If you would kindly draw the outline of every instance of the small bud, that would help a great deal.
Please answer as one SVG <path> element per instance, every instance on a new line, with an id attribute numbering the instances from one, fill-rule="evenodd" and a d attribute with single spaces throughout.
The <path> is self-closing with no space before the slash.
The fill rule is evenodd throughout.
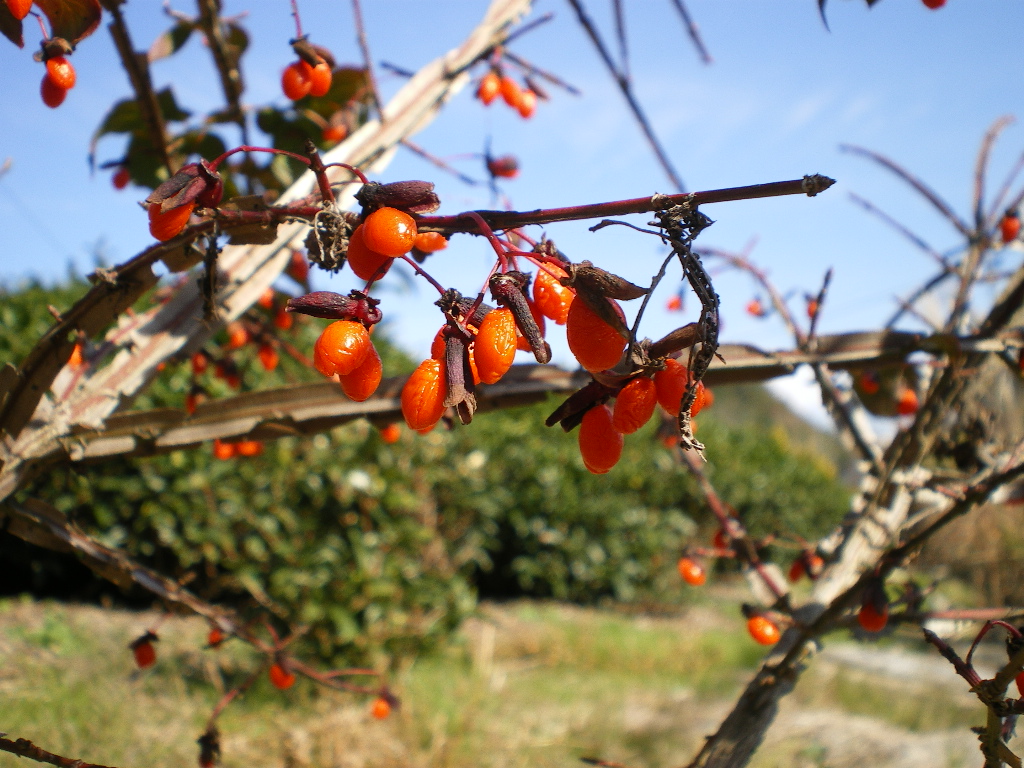
<path id="1" fill-rule="evenodd" d="M 543 338 L 526 298 L 524 291 L 529 281 L 528 275 L 513 271 L 508 273 L 492 275 L 489 283 L 492 296 L 498 305 L 506 307 L 511 311 L 519 331 L 528 341 L 538 363 L 545 364 L 551 360 L 551 348 Z"/>
<path id="2" fill-rule="evenodd" d="M 203 207 L 215 207 L 220 203 L 223 193 L 223 182 L 219 174 L 205 159 L 197 163 L 192 163 L 184 166 L 176 173 L 157 187 L 144 201 L 148 206 L 158 202 L 162 213 L 194 202 Z"/>

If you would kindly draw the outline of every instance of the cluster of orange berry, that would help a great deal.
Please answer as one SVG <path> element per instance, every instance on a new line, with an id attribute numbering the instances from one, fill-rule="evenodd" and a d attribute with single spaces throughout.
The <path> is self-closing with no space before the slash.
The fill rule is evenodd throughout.
<path id="1" fill-rule="evenodd" d="M 63 55 L 58 55 L 46 59 L 46 72 L 41 83 L 41 97 L 45 105 L 51 108 L 55 108 L 61 105 L 65 99 L 68 91 L 76 84 L 76 72 L 70 61 Z"/>
<path id="2" fill-rule="evenodd" d="M 319 46 L 312 45 L 303 37 L 291 42 L 298 59 L 283 70 L 281 82 L 284 95 L 292 101 L 297 101 L 307 96 L 322 97 L 329 92 L 332 84 L 334 60 L 329 51 Z"/>
<path id="3" fill-rule="evenodd" d="M 495 69 L 491 69 L 481 78 L 475 96 L 485 105 L 489 105 L 500 95 L 506 104 L 517 111 L 524 119 L 528 119 L 535 113 L 538 97 L 537 87 L 527 84 L 522 86 L 509 76 L 503 75 Z"/>

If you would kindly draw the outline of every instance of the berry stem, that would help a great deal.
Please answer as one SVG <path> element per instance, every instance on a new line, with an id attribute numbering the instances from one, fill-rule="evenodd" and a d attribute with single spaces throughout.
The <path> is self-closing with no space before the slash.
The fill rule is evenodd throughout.
<path id="1" fill-rule="evenodd" d="M 246 145 L 241 145 L 225 152 L 209 163 L 210 170 L 214 171 L 229 157 L 240 152 L 260 152 L 284 155 L 299 161 L 307 165 L 311 165 L 311 161 L 308 157 L 288 151 L 279 149 Z"/>
<path id="2" fill-rule="evenodd" d="M 415 272 L 429 282 L 434 287 L 438 290 L 439 294 L 444 294 L 445 290 L 437 281 L 424 270 L 411 258 L 407 255 L 403 255 L 397 258 L 400 258 L 412 267 Z"/>
<path id="3" fill-rule="evenodd" d="M 506 249 L 498 239 L 491 228 L 479 213 L 471 211 L 464 214 L 475 221 L 481 234 L 486 237 L 497 255 L 501 270 L 504 272 L 508 270 L 508 262 L 506 254 Z"/>
<path id="4" fill-rule="evenodd" d="M 294 18 L 296 29 L 296 39 L 301 39 L 303 36 L 300 13 L 298 9 L 297 0 L 290 0 L 291 9 L 291 14 Z"/>

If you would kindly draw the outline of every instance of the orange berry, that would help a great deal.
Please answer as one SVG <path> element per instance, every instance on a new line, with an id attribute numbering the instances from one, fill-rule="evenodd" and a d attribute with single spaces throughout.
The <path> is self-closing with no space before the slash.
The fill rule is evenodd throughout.
<path id="1" fill-rule="evenodd" d="M 444 363 L 446 356 L 446 350 L 444 334 L 444 325 L 437 333 L 434 338 L 431 345 L 430 354 L 432 358 Z M 471 372 L 474 384 L 480 384 L 481 380 L 475 357 L 475 343 L 469 347 L 468 353 Z M 472 331 L 477 330 L 471 326 L 468 327 Z"/>
<path id="2" fill-rule="evenodd" d="M 328 125 L 323 131 L 322 136 L 323 141 L 327 143 L 337 143 L 345 139 L 348 134 L 348 128 L 343 124 Z"/>
<path id="3" fill-rule="evenodd" d="M 82 366 L 84 362 L 82 344 L 79 342 L 75 344 L 69 357 L 67 365 L 73 368 L 77 368 Z"/>
<path id="4" fill-rule="evenodd" d="M 755 317 L 764 317 L 766 313 L 760 301 L 756 297 L 747 303 L 746 308 L 747 313 Z"/>
<path id="5" fill-rule="evenodd" d="M 687 557 L 681 557 L 677 563 L 677 570 L 684 581 L 691 586 L 702 586 L 706 581 L 706 571 L 701 565 L 692 559 Z"/>
<path id="6" fill-rule="evenodd" d="M 32 0 L 6 0 L 6 4 L 11 14 L 18 20 L 24 19 L 28 14 L 32 4 Z"/>
<path id="7" fill-rule="evenodd" d="M 66 57 L 62 56 L 56 56 L 46 61 L 47 73 L 50 78 L 58 87 L 68 90 L 74 87 L 76 80 L 76 75 L 74 67 Z"/>
<path id="8" fill-rule="evenodd" d="M 214 456 L 220 460 L 227 460 L 233 458 L 236 452 L 236 448 L 235 444 L 222 441 L 219 439 L 215 439 L 213 448 Z"/>
<path id="9" fill-rule="evenodd" d="M 757 642 L 763 645 L 773 645 L 780 639 L 781 635 L 779 628 L 772 621 L 765 617 L 760 615 L 755 615 L 749 619 L 747 625 L 748 631 Z"/>
<path id="10" fill-rule="evenodd" d="M 282 89 L 285 96 L 294 101 L 301 99 L 310 93 L 312 69 L 305 61 L 299 60 L 287 66 L 282 74 Z"/>
<path id="11" fill-rule="evenodd" d="M 645 377 L 638 377 L 629 381 L 617 395 L 613 410 L 613 425 L 615 429 L 624 434 L 630 434 L 638 430 L 646 424 L 653 414 L 657 401 L 656 387 L 652 379 Z"/>
<path id="12" fill-rule="evenodd" d="M 41 83 L 41 97 L 44 104 L 51 108 L 55 108 L 61 105 L 67 96 L 67 89 L 61 87 L 51 79 L 48 72 L 44 76 Z"/>
<path id="13" fill-rule="evenodd" d="M 201 391 L 192 391 L 187 394 L 185 400 L 184 405 L 186 412 L 189 416 L 193 415 L 197 409 L 199 405 L 207 399 L 205 394 Z"/>
<path id="14" fill-rule="evenodd" d="M 392 262 L 392 257 L 381 254 L 369 248 L 365 241 L 365 225 L 360 225 L 353 232 L 350 238 L 347 253 L 347 260 L 350 267 L 356 276 L 364 280 L 371 280 L 379 270 L 381 278 L 389 270 Z"/>
<path id="15" fill-rule="evenodd" d="M 376 719 L 381 720 L 387 718 L 391 711 L 391 705 L 385 697 L 382 696 L 375 699 L 371 707 L 371 715 Z"/>
<path id="16" fill-rule="evenodd" d="M 200 351 L 193 354 L 191 361 L 191 367 L 194 375 L 200 375 L 206 371 L 209 363 L 209 359 L 206 354 Z"/>
<path id="17" fill-rule="evenodd" d="M 621 456 L 624 442 L 622 434 L 615 429 L 612 423 L 612 412 L 605 404 L 590 409 L 584 416 L 581 423 L 578 439 L 582 458 L 587 469 L 594 474 L 603 474 L 608 472 L 618 461 Z"/>
<path id="18" fill-rule="evenodd" d="M 441 234 L 437 232 L 423 232 L 418 233 L 414 241 L 414 247 L 419 250 L 425 253 L 431 253 L 448 248 L 448 240 Z"/>
<path id="19" fill-rule="evenodd" d="M 516 328 L 514 316 L 509 308 L 501 307 L 491 311 L 483 319 L 474 343 L 474 355 L 481 382 L 488 384 L 493 384 L 500 380 L 512 365 L 516 350 Z"/>
<path id="20" fill-rule="evenodd" d="M 362 224 L 364 243 L 369 249 L 385 256 L 397 257 L 407 253 L 413 246 L 417 232 L 416 222 L 411 215 L 395 208 L 383 207 L 371 213 Z"/>
<path id="21" fill-rule="evenodd" d="M 332 82 L 332 71 L 330 65 L 325 62 L 321 62 L 311 68 L 309 80 L 310 82 L 309 94 L 315 97 L 320 97 L 326 95 L 330 89 Z"/>
<path id="22" fill-rule="evenodd" d="M 368 399 L 376 390 L 380 383 L 382 376 L 382 363 L 378 353 L 371 343 L 368 354 L 362 364 L 348 374 L 339 377 L 342 389 L 348 398 L 356 402 L 362 402 Z"/>
<path id="23" fill-rule="evenodd" d="M 857 618 L 860 625 L 866 632 L 876 633 L 884 629 L 887 623 L 889 611 L 888 606 L 884 606 L 880 611 L 870 602 L 866 602 L 860 608 Z"/>
<path id="24" fill-rule="evenodd" d="M 321 334 L 314 347 L 314 363 L 318 371 L 327 377 L 336 374 L 344 376 L 353 372 L 364 362 L 372 347 L 369 334 L 364 326 L 359 322 L 347 320 L 339 320 L 328 326 Z"/>
<path id="25" fill-rule="evenodd" d="M 237 455 L 245 457 L 254 457 L 262 454 L 264 447 L 262 441 L 254 440 L 242 440 L 234 444 L 235 451 Z"/>
<path id="26" fill-rule="evenodd" d="M 654 378 L 659 404 L 670 416 L 675 416 L 678 412 L 681 401 L 689 384 L 690 378 L 687 367 L 674 358 L 669 358 L 665 360 L 666 369 L 655 373 Z M 701 381 L 698 385 L 697 394 L 690 412 L 693 417 L 707 404 L 706 391 Z"/>
<path id="27" fill-rule="evenodd" d="M 387 425 L 380 430 L 381 439 L 387 444 L 394 444 L 401 438 L 401 429 L 398 423 L 393 422 Z"/>
<path id="28" fill-rule="evenodd" d="M 214 627 L 209 630 L 207 641 L 208 645 L 212 648 L 218 648 L 224 641 L 226 639 L 224 634 L 218 627 Z"/>
<path id="29" fill-rule="evenodd" d="M 490 105 L 496 97 L 501 89 L 501 82 L 497 74 L 492 70 L 487 73 L 481 80 L 475 96 L 485 105 Z"/>
<path id="30" fill-rule="evenodd" d="M 135 661 L 139 669 L 145 669 L 154 665 L 157 657 L 154 645 L 149 639 L 144 639 L 133 644 L 132 649 Z"/>
<path id="31" fill-rule="evenodd" d="M 283 306 L 276 311 L 273 320 L 273 324 L 279 329 L 284 330 L 288 330 L 292 327 L 294 320 L 292 313 L 289 313 Z"/>
<path id="32" fill-rule="evenodd" d="M 918 411 L 919 405 L 918 397 L 914 389 L 907 387 L 901 393 L 896 406 L 897 413 L 902 416 L 909 416 L 914 414 Z"/>
<path id="33" fill-rule="evenodd" d="M 570 306 L 575 294 L 568 288 L 562 285 L 555 276 L 549 273 L 549 270 L 559 277 L 567 277 L 566 272 L 556 265 L 547 264 L 539 268 L 534 283 L 534 300 L 541 313 L 559 325 L 566 325 Z"/>
<path id="34" fill-rule="evenodd" d="M 525 119 L 529 119 L 535 112 L 537 101 L 537 96 L 532 90 L 526 89 L 521 92 L 517 108 L 520 115 Z"/>
<path id="35" fill-rule="evenodd" d="M 304 284 L 308 279 L 310 268 L 310 263 L 300 250 L 293 250 L 290 259 L 289 263 L 285 270 L 286 274 L 298 283 Z"/>
<path id="36" fill-rule="evenodd" d="M 683 306 L 681 296 L 677 294 L 669 298 L 666 304 L 666 310 L 673 312 L 682 311 Z"/>
<path id="37" fill-rule="evenodd" d="M 506 76 L 500 79 L 500 92 L 503 99 L 507 105 L 514 108 L 518 108 L 522 93 L 521 89 L 515 80 Z"/>
<path id="38" fill-rule="evenodd" d="M 260 347 L 258 351 L 258 357 L 265 370 L 272 371 L 276 368 L 279 362 L 279 354 L 273 346 L 266 344 Z"/>
<path id="39" fill-rule="evenodd" d="M 806 572 L 803 556 L 801 556 L 793 561 L 788 572 L 788 580 L 793 583 L 799 581 Z"/>
<path id="40" fill-rule="evenodd" d="M 291 687 L 295 683 L 296 679 L 295 675 L 278 663 L 274 663 L 269 670 L 269 677 L 273 685 L 280 690 L 285 690 Z"/>
<path id="41" fill-rule="evenodd" d="M 405 383 L 401 395 L 401 404 L 403 415 L 408 426 L 417 431 L 431 428 L 439 421 L 445 409 L 444 402 L 447 395 L 447 385 L 445 369 L 440 361 L 430 357 L 421 363 Z"/>
<path id="42" fill-rule="evenodd" d="M 597 315 L 583 300 L 576 298 L 571 302 L 566 323 L 566 336 L 570 350 L 583 368 L 589 371 L 602 371 L 613 367 L 618 363 L 626 346 L 626 341 L 616 330 Z"/>
<path id="43" fill-rule="evenodd" d="M 122 166 L 116 170 L 112 177 L 112 184 L 116 190 L 122 190 L 127 187 L 131 180 L 130 172 L 126 167 Z"/>
<path id="44" fill-rule="evenodd" d="M 272 287 L 265 288 L 265 290 L 257 301 L 257 303 L 261 308 L 269 310 L 274 307 L 275 292 Z"/>
<path id="45" fill-rule="evenodd" d="M 191 202 L 166 211 L 160 211 L 161 203 L 151 203 L 148 209 L 149 223 L 149 230 L 152 236 L 159 241 L 164 242 L 180 234 L 187 225 L 190 216 L 195 207 L 195 202 Z"/>
<path id="46" fill-rule="evenodd" d="M 244 346 L 251 340 L 251 335 L 245 326 L 241 322 L 233 321 L 226 328 L 228 336 L 228 348 L 234 350 Z"/>

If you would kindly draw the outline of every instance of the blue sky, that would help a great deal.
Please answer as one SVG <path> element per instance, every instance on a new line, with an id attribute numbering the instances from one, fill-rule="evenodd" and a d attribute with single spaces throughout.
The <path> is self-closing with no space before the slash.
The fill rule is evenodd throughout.
<path id="1" fill-rule="evenodd" d="M 1020 113 L 1020 77 L 1024 69 L 1024 3 L 1007 0 L 954 0 L 933 12 L 916 0 L 882 0 L 870 11 L 861 0 L 830 0 L 830 32 L 823 28 L 813 0 L 688 0 L 715 61 L 702 66 L 668 0 L 626 1 L 636 91 L 690 191 L 781 180 L 819 171 L 838 180 L 836 187 L 816 199 L 794 197 L 707 206 L 705 212 L 717 222 L 700 238 L 705 244 L 737 250 L 756 237 L 754 256 L 784 291 L 815 290 L 827 268 L 835 267 L 832 294 L 820 321 L 823 332 L 876 328 L 894 310 L 894 296 L 906 293 L 930 274 L 928 259 L 850 202 L 847 194 L 855 190 L 904 222 L 940 250 L 958 245 L 954 231 L 899 181 L 865 160 L 838 151 L 841 143 L 859 144 L 890 156 L 926 181 L 966 216 L 976 149 L 985 129 L 997 116 Z M 88 174 L 87 141 L 111 103 L 129 94 L 127 79 L 114 60 L 109 34 L 103 26 L 74 53 L 79 83 L 59 110 L 49 110 L 38 98 L 42 67 L 29 56 L 38 36 L 30 31 L 23 51 L 0 40 L 0 162 L 10 157 L 13 168 L 0 179 L 1 281 L 11 286 L 26 278 L 59 279 L 72 263 L 81 272 L 89 271 L 98 250 L 108 262 L 124 261 L 149 243 L 145 219 L 137 205 L 145 190 L 113 191 L 107 173 Z M 518 154 L 523 168 L 520 178 L 503 186 L 516 207 L 530 208 L 605 201 L 673 191 L 565 3 L 540 0 L 534 9 L 556 13 L 555 20 L 520 40 L 513 50 L 585 91 L 579 98 L 558 92 L 527 122 L 497 103 L 486 110 L 465 91 L 416 141 L 441 157 L 478 152 L 489 135 L 496 153 Z M 399 0 L 363 0 L 373 55 L 412 70 L 458 42 L 484 11 L 484 1 L 427 3 Z M 292 58 L 287 43 L 294 31 L 286 0 L 253 3 L 225 0 L 226 13 L 247 12 L 253 44 L 243 60 L 249 104 L 285 103 L 279 89 L 280 70 Z M 617 227 L 594 234 L 579 223 L 551 227 L 548 232 L 571 258 L 591 260 L 640 283 L 650 279 L 663 251 L 655 240 Z M 198 112 L 216 106 L 218 91 L 206 53 L 195 39 L 181 55 L 154 65 L 156 84 L 173 83 L 180 104 Z M 745 276 L 722 273 L 717 282 L 723 305 L 724 338 L 773 348 L 789 344 L 780 323 L 750 319 L 742 309 L 755 291 Z M 415 353 L 423 353 L 438 324 L 428 291 L 402 292 L 386 292 L 384 308 L 396 336 Z M 306 28 L 342 62 L 359 60 L 347 2 L 299 0 Z M 492 206 L 487 191 L 462 185 L 402 151 L 380 179 L 424 178 L 437 181 L 445 212 Z M 475 293 L 488 265 L 489 248 L 467 236 L 429 263 L 438 280 Z M 137 47 L 144 49 L 169 22 L 154 0 L 136 0 L 125 7 Z M 993 154 L 993 184 L 1024 149 L 1024 130 L 1013 125 Z M 665 287 L 646 321 L 644 332 L 654 338 L 690 318 L 662 310 L 671 289 Z M 120 156 L 119 138 L 101 141 L 99 160 Z M 590 11 L 607 29 L 608 2 L 589 0 Z M 346 276 L 320 280 L 318 287 L 348 290 L 353 280 Z M 381 71 L 382 89 L 393 94 L 402 81 Z M 555 343 L 556 361 L 569 364 L 564 344 Z M 477 160 L 461 162 L 469 174 L 481 175 Z"/>

